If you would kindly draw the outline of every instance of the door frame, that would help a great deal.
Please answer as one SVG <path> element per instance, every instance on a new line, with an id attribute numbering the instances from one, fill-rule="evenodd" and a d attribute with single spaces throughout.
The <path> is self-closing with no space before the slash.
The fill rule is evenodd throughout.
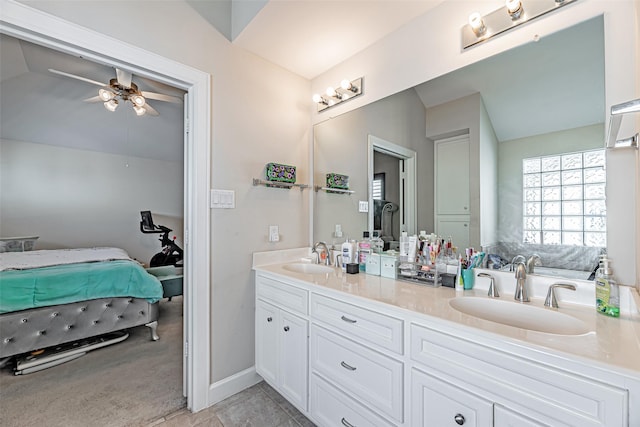
<path id="1" fill-rule="evenodd" d="M 368 201 L 369 205 L 368 214 L 368 228 L 371 233 L 373 231 L 374 217 L 373 187 L 374 163 L 374 152 L 381 152 L 397 158 L 404 161 L 404 180 L 406 185 L 404 189 L 404 194 L 400 190 L 401 204 L 400 208 L 405 219 L 404 226 L 409 235 L 417 234 L 417 153 L 413 150 L 407 148 L 382 139 L 373 135 L 368 135 Z M 402 187 L 402 176 L 400 184 Z M 401 223 L 401 231 L 403 226 Z"/>
<path id="2" fill-rule="evenodd" d="M 210 304 L 210 213 L 208 202 L 211 170 L 210 91 L 211 83 L 209 74 L 51 15 L 11 0 L 0 0 L 0 32 L 30 42 L 106 65 L 126 69 L 137 75 L 150 78 L 186 91 L 188 95 L 184 108 L 189 120 L 185 125 L 184 245 L 185 249 L 184 268 L 184 318 L 186 334 L 184 338 L 184 359 L 187 375 L 187 406 L 191 411 L 196 412 L 208 406 L 208 393 L 210 385 L 210 342 L 211 338 L 209 310 Z"/>

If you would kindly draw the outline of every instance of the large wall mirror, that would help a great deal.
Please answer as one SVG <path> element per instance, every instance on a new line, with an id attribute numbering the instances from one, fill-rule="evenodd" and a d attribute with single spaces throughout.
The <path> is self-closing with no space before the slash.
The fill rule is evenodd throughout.
<path id="1" fill-rule="evenodd" d="M 326 173 L 348 174 L 351 193 L 334 193 L 321 191 L 315 192 L 313 237 L 316 242 L 341 243 L 345 238 L 360 239 L 363 232 L 379 228 L 392 247 L 404 226 L 397 204 L 407 205 L 407 194 L 402 195 L 403 162 L 376 152 L 370 170 L 371 139 L 381 140 L 417 153 L 415 201 L 416 218 L 409 233 L 423 230 L 452 238 L 458 247 L 471 246 L 502 255 L 506 261 L 517 254 L 541 256 L 542 264 L 536 272 L 585 279 L 589 277 L 606 245 L 604 188 L 605 82 L 603 17 L 597 17 L 590 20 L 439 77 L 344 114 L 314 125 L 314 182 L 324 184 Z M 375 177 L 384 177 L 385 199 L 370 204 L 369 209 L 381 209 L 380 216 L 359 211 L 361 201 L 370 201 Z"/>

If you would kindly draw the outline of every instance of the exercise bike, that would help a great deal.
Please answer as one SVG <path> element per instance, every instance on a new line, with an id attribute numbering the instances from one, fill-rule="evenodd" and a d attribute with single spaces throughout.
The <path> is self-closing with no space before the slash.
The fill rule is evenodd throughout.
<path id="1" fill-rule="evenodd" d="M 183 259 L 183 251 L 175 242 L 176 237 L 174 235 L 172 239 L 169 238 L 169 234 L 172 230 L 167 227 L 160 225 L 155 225 L 153 222 L 151 211 L 141 211 L 141 216 L 140 229 L 142 233 L 149 234 L 161 234 L 160 241 L 162 246 L 162 250 L 151 258 L 150 263 L 150 267 L 166 266 L 171 265 L 181 267 Z"/>

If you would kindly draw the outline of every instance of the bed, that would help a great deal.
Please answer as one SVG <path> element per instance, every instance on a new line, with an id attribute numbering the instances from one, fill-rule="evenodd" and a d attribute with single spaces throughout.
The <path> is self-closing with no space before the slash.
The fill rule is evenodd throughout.
<path id="1" fill-rule="evenodd" d="M 101 335 L 145 324 L 150 328 L 152 340 L 157 340 L 158 301 L 162 298 L 163 290 L 159 280 L 146 272 L 138 262 L 131 259 L 124 250 L 116 248 L 89 248 L 83 249 L 45 250 L 0 254 L 0 360 L 28 352 Z"/>

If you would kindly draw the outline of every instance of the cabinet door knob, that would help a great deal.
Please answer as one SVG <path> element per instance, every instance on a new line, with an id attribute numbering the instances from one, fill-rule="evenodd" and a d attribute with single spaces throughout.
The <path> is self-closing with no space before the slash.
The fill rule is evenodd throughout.
<path id="1" fill-rule="evenodd" d="M 348 318 L 343 315 L 342 314 L 341 319 L 344 321 L 348 323 L 352 323 L 352 324 L 357 322 L 357 320 L 355 320 Z"/>
<path id="2" fill-rule="evenodd" d="M 341 363 L 342 368 L 343 367 L 351 371 L 354 371 L 358 368 L 351 366 L 343 361 Z"/>
<path id="3" fill-rule="evenodd" d="M 341 423 L 346 427 L 356 427 L 350 423 L 343 417 L 341 420 Z"/>
<path id="4" fill-rule="evenodd" d="M 465 423 L 465 419 L 463 415 L 461 414 L 457 414 L 454 416 L 454 420 L 458 425 L 462 425 Z"/>
<path id="5" fill-rule="evenodd" d="M 272 322 L 273 318 L 272 320 L 272 317 L 268 317 L 267 320 L 267 322 Z"/>
<path id="6" fill-rule="evenodd" d="M 288 332 L 290 328 L 288 327 L 290 326 L 285 326 L 284 329 L 285 332 Z"/>

